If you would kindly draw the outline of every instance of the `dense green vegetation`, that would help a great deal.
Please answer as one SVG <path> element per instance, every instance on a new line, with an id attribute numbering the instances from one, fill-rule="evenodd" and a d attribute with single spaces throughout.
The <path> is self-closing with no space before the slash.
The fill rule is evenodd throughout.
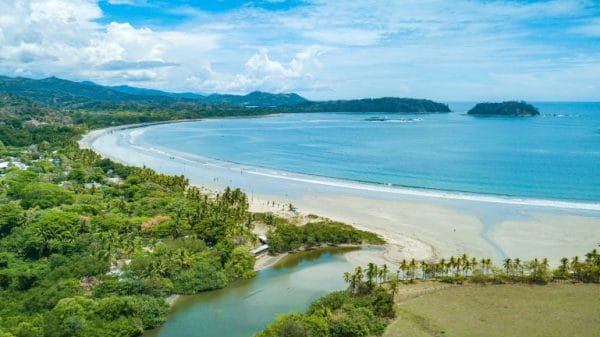
<path id="1" fill-rule="evenodd" d="M 45 150 L 35 145 L 28 148 L 3 147 L 2 157 L 9 155 L 30 167 L 26 171 L 11 167 L 0 179 L 0 301 L 4 304 L 0 309 L 0 330 L 8 336 L 133 336 L 162 322 L 168 309 L 163 297 L 172 293 L 185 294 L 224 287 L 234 279 L 253 276 L 254 256 L 249 252 L 257 238 L 249 231 L 250 218 L 245 194 L 238 190 L 226 189 L 223 193 L 213 196 L 203 195 L 184 178 L 163 175 L 146 168 L 127 167 L 99 157 L 89 150 L 81 150 L 72 142 L 58 144 L 47 144 Z"/>
<path id="2" fill-rule="evenodd" d="M 535 116 L 540 114 L 538 110 L 533 106 L 525 102 L 507 101 L 508 102 L 496 103 L 480 103 L 478 104 L 468 111 L 468 115 L 485 116 L 519 116 L 523 117 L 528 116 Z"/>
<path id="3" fill-rule="evenodd" d="M 293 106 L 292 111 L 311 112 L 393 112 L 416 113 L 443 113 L 451 111 L 447 105 L 424 99 L 401 98 L 393 97 L 385 97 L 381 98 L 348 100 L 342 100 L 315 102 L 306 102 Z"/>
<path id="4" fill-rule="evenodd" d="M 287 222 L 273 224 L 273 229 L 268 232 L 267 236 L 269 244 L 269 252 L 276 253 L 295 251 L 299 249 L 309 249 L 322 244 L 332 245 L 351 244 L 357 245 L 362 244 L 383 244 L 384 242 L 380 237 L 375 234 L 357 229 L 342 223 L 325 220 L 325 221 L 312 222 L 302 226 L 298 226 Z"/>
<path id="5" fill-rule="evenodd" d="M 257 114 L 259 110 L 223 108 L 192 103 L 193 111 L 184 109 L 176 115 L 140 102 L 115 102 L 110 111 L 51 107 L 13 94 L 0 94 L 0 160 L 9 166 L 0 170 L 0 304 L 0 337 L 49 336 L 138 336 L 143 330 L 159 326 L 164 320 L 169 309 L 164 297 L 173 294 L 190 294 L 224 287 L 236 279 L 254 277 L 255 258 L 250 249 L 260 244 L 252 229 L 255 216 L 248 211 L 247 196 L 239 190 L 227 189 L 218 194 L 208 195 L 191 186 L 185 177 L 162 175 L 150 169 L 125 166 L 100 157 L 91 151 L 79 149 L 75 140 L 90 127 L 154 120 L 166 120 L 190 117 Z M 304 246 L 353 242 L 371 236 L 341 224 L 323 223 L 309 225 L 284 247 L 278 246 L 277 251 L 296 249 L 296 239 Z M 69 83 L 62 83 L 67 87 L 56 102 L 68 102 Z M 121 104 L 131 104 L 132 110 L 117 110 Z M 256 219 L 275 218 L 261 213 Z"/>

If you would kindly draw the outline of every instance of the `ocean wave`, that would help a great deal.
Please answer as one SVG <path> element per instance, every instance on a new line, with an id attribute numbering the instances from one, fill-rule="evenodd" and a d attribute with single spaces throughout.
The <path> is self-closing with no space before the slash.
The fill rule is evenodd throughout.
<path id="1" fill-rule="evenodd" d="M 368 192 L 376 192 L 395 195 L 421 197 L 451 200 L 480 202 L 512 205 L 554 208 L 591 211 L 600 211 L 600 203 L 584 202 L 561 200 L 542 199 L 508 196 L 428 189 L 399 186 L 388 183 L 380 184 L 324 177 L 265 168 L 205 157 L 178 151 L 146 146 L 130 143 L 129 145 L 138 151 L 151 152 L 170 159 L 176 159 L 186 163 L 206 166 L 258 176 L 322 186 Z"/>
<path id="2" fill-rule="evenodd" d="M 407 123 L 422 122 L 425 120 L 422 118 L 398 118 L 378 117 L 368 117 L 363 120 L 363 121 L 374 122 L 382 122 L 403 123 Z"/>
<path id="3" fill-rule="evenodd" d="M 317 176 L 271 169 L 216 159 L 208 158 L 185 152 L 151 146 L 147 144 L 138 143 L 141 130 L 137 129 L 128 129 L 121 132 L 107 132 L 104 136 L 120 138 L 125 151 L 129 148 L 134 151 L 144 153 L 155 156 L 159 159 L 177 160 L 186 165 L 208 166 L 225 170 L 247 173 L 247 174 L 320 186 L 326 186 L 336 188 L 395 195 L 409 196 L 490 203 L 568 209 L 575 210 L 600 211 L 600 203 L 563 200 L 541 199 L 522 197 L 439 190 L 402 186 L 364 182 Z M 92 142 L 91 146 L 94 150 L 110 157 L 110 153 L 103 153 L 102 149 L 97 149 Z M 134 138 L 130 133 L 134 132 Z"/>

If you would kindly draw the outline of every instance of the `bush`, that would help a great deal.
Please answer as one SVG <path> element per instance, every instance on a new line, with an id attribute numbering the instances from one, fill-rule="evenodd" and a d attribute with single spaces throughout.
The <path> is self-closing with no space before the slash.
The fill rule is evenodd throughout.
<path id="1" fill-rule="evenodd" d="M 208 258 L 202 258 L 197 261 L 190 268 L 180 272 L 173 280 L 174 288 L 175 292 L 179 294 L 191 294 L 203 291 L 217 289 L 225 287 L 227 284 L 227 277 L 222 270 L 219 262 Z"/>
<path id="2" fill-rule="evenodd" d="M 24 187 L 20 194 L 21 204 L 24 208 L 28 208 L 39 207 L 43 209 L 58 206 L 62 204 L 72 204 L 74 201 L 73 193 L 56 185 L 45 183 L 31 183 Z"/>

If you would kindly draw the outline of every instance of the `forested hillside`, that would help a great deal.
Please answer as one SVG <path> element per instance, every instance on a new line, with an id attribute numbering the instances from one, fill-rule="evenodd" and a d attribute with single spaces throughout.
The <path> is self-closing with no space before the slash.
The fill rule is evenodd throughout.
<path id="1" fill-rule="evenodd" d="M 144 102 L 117 102 L 108 110 L 75 109 L 43 104 L 14 94 L 2 93 L 0 99 L 0 277 L 0 337 L 139 336 L 144 330 L 160 326 L 170 309 L 164 298 L 173 294 L 190 294 L 224 287 L 236 279 L 253 277 L 255 258 L 250 249 L 260 244 L 252 230 L 256 215 L 250 213 L 246 194 L 237 189 L 226 189 L 222 192 L 209 194 L 191 186 L 185 177 L 162 175 L 150 169 L 125 166 L 100 157 L 93 152 L 78 148 L 77 138 L 92 127 L 185 118 L 246 115 L 264 113 L 260 110 L 195 104 L 174 114 L 160 109 L 144 109 Z M 269 237 L 281 237 L 277 251 L 286 251 L 314 245 L 381 240 L 375 236 L 344 225 L 325 222 L 311 226 L 313 240 L 305 241 L 303 231 L 284 230 L 273 223 Z M 277 219 L 270 215 L 261 214 L 258 219 Z"/>

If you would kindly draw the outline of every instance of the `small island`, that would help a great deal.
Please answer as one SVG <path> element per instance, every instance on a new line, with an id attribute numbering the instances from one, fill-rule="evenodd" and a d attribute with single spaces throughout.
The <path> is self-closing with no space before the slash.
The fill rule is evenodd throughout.
<path id="1" fill-rule="evenodd" d="M 536 116 L 540 114 L 537 108 L 525 102 L 509 101 L 499 103 L 480 103 L 467 112 L 468 115 L 483 116 L 504 116 L 525 117 Z"/>

